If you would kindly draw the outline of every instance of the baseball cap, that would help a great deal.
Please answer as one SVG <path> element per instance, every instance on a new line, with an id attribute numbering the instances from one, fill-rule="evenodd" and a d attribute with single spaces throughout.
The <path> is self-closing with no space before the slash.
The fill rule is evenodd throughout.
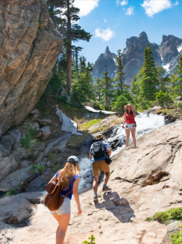
<path id="1" fill-rule="evenodd" d="M 70 156 L 69 158 L 68 156 L 67 162 L 79 162 L 79 161 L 78 157 L 74 156 Z"/>

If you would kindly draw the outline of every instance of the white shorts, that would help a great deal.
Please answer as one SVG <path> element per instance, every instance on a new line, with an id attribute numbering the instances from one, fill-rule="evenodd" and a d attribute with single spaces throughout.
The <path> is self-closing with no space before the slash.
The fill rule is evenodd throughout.
<path id="1" fill-rule="evenodd" d="M 68 198 L 66 196 L 63 202 L 63 203 L 60 208 L 54 211 L 51 211 L 52 214 L 62 215 L 65 214 L 70 213 L 70 204 L 71 200 Z"/>
<path id="2" fill-rule="evenodd" d="M 125 123 L 125 124 L 124 128 L 127 129 L 131 129 L 136 128 L 136 125 L 134 124 Z"/>

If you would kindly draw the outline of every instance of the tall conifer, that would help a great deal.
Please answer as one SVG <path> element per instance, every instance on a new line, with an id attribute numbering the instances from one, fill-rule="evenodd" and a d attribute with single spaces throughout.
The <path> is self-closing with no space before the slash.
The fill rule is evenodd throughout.
<path id="1" fill-rule="evenodd" d="M 140 101 L 148 101 L 146 102 L 154 101 L 155 99 L 155 94 L 157 91 L 157 86 L 159 85 L 159 81 L 157 75 L 157 68 L 156 70 L 153 54 L 151 48 L 151 47 L 148 43 L 146 49 L 145 47 L 144 56 L 144 62 L 143 66 L 140 70 L 140 74 L 137 76 L 141 77 L 140 84 L 140 91 L 139 93 Z"/>
<path id="2" fill-rule="evenodd" d="M 51 17 L 61 34 L 62 34 L 64 42 L 64 46 L 66 47 L 67 61 L 67 90 L 69 95 L 71 90 L 72 67 L 72 43 L 73 41 L 84 40 L 89 41 L 92 35 L 88 32 L 81 28 L 77 23 L 80 18 L 78 15 L 80 10 L 78 8 L 74 7 L 74 0 L 47 0 L 48 9 Z"/>
<path id="3" fill-rule="evenodd" d="M 177 68 L 175 73 L 176 75 L 175 79 L 173 81 L 173 87 L 175 95 L 180 96 L 182 95 L 182 55 L 179 56 L 178 64 L 176 65 L 176 69 Z"/>
<path id="4" fill-rule="evenodd" d="M 122 59 L 122 56 L 121 49 L 118 50 L 117 60 L 116 67 L 117 67 L 116 71 L 116 75 L 115 79 L 117 83 L 116 86 L 120 91 L 122 94 L 124 87 L 125 74 L 123 70 L 124 68 L 124 67 Z"/>
<path id="5" fill-rule="evenodd" d="M 103 94 L 105 101 L 105 105 L 107 109 L 110 105 L 110 100 L 112 96 L 112 92 L 113 86 L 112 87 L 113 79 L 108 76 L 107 66 L 105 66 L 105 72 L 101 74 L 104 76 L 101 78 L 101 84 L 103 85 L 103 89 L 102 87 L 101 91 Z"/>

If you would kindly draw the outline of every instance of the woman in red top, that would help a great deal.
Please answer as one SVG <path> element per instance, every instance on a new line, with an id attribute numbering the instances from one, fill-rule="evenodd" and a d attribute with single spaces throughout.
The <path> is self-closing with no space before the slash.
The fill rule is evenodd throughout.
<path id="1" fill-rule="evenodd" d="M 133 139 L 134 147 L 136 147 L 136 140 L 135 135 L 136 129 L 136 125 L 134 117 L 136 116 L 136 114 L 134 110 L 134 107 L 130 104 L 128 104 L 124 106 L 126 112 L 124 114 L 124 119 L 123 126 L 121 126 L 125 129 L 126 135 L 126 148 L 128 148 L 129 139 L 130 135 L 130 130 L 131 132 L 131 134 Z"/>

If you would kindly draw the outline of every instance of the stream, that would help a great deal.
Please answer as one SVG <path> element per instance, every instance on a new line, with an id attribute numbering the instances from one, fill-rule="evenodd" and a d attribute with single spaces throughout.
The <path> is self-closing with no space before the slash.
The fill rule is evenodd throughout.
<path id="1" fill-rule="evenodd" d="M 136 116 L 136 122 L 137 126 L 136 131 L 136 138 L 138 138 L 145 134 L 146 134 L 155 129 L 159 127 L 164 125 L 164 116 L 155 114 L 151 112 L 149 113 L 140 113 L 140 114 Z M 106 138 L 105 139 L 109 144 L 111 148 L 112 152 L 111 158 L 112 157 L 123 149 L 125 148 L 126 138 L 125 134 L 125 130 L 122 127 L 122 125 L 118 125 L 106 134 Z M 92 184 L 92 172 L 91 163 L 89 159 L 85 157 L 80 159 L 80 167 L 82 176 L 81 179 L 79 187 L 81 191 L 81 189 L 82 189 L 86 190 L 91 188 Z M 131 142 L 131 137 L 130 140 Z"/>

